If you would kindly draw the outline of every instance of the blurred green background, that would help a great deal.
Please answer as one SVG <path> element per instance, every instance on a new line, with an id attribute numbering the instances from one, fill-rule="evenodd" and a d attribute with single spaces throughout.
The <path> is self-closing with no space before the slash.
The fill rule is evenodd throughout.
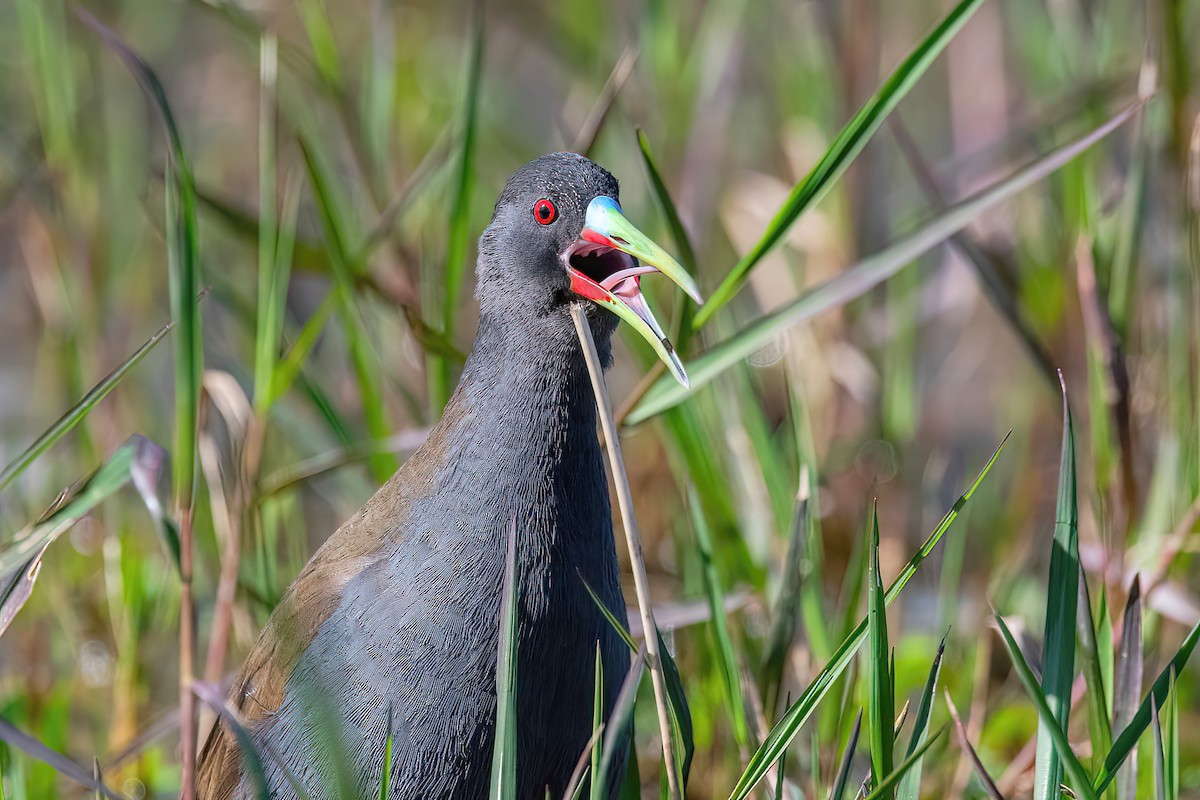
<path id="1" fill-rule="evenodd" d="M 772 216 L 866 101 L 954 4 L 924 0 L 630 2 L 286 2 L 13 0 L 0 5 L 0 460 L 7 464 L 171 318 L 166 203 L 173 169 L 160 112 L 119 57 L 75 12 L 82 7 L 119 35 L 160 79 L 196 183 L 203 354 L 195 509 L 196 675 L 215 684 L 237 666 L 279 596 L 318 544 L 364 501 L 435 421 L 474 331 L 473 244 L 508 173 L 548 150 L 584 150 L 618 177 L 627 216 L 675 253 L 682 248 L 650 180 L 635 131 L 641 129 L 688 236 L 706 297 L 762 235 Z M 787 697 L 799 695 L 866 609 L 864 530 L 877 501 L 885 586 L 1011 430 L 1013 436 L 964 514 L 891 609 L 897 705 L 920 692 L 940 637 L 949 631 L 940 684 L 955 701 L 982 762 L 1008 798 L 1030 795 L 1037 717 L 990 622 L 990 605 L 1002 611 L 1036 664 L 1045 616 L 1062 420 L 1056 369 L 1063 369 L 1076 422 L 1080 554 L 1095 615 L 1104 597 L 1118 640 L 1132 576 L 1141 573 L 1144 679 L 1122 686 L 1135 705 L 1200 616 L 1194 528 L 1200 508 L 1200 243 L 1200 174 L 1193 131 L 1200 4 L 1186 0 L 985 0 L 844 172 L 756 266 L 744 288 L 686 346 L 701 353 L 938 216 L 941 210 L 1100 124 L 1137 97 L 1139 76 L 1158 93 L 1109 138 L 873 289 L 803 324 L 787 326 L 668 414 L 629 426 L 624 445 L 661 624 L 670 634 L 696 728 L 689 798 L 725 797 Z M 176 796 L 180 585 L 171 553 L 135 492 L 127 489 L 83 519 L 49 549 L 33 596 L 0 641 L 0 718 L 91 771 L 96 757 L 109 786 L 130 796 Z M 174 329 L 72 431 L 0 491 L 0 534 L 7 540 L 134 433 L 175 450 Z M 825 797 L 866 686 L 854 666 L 800 732 L 788 754 L 789 791 Z M 84 789 L 12 742 L 0 747 L 0 788 L 5 798 L 82 797 Z M 925 756 L 922 797 L 984 796 L 980 778 L 951 732 Z M 1181 796 L 1200 796 L 1195 666 L 1179 677 Z M 622 334 L 608 386 L 618 407 L 641 396 L 654 355 L 635 337 Z M 723 653 L 686 495 L 694 485 L 711 531 L 716 594 L 727 604 L 731 651 Z M 647 797 L 657 794 L 656 724 L 647 681 L 638 708 L 638 748 Z M 1067 731 L 1082 760 L 1093 764 L 1085 698 Z M 730 690 L 730 655 L 749 709 L 749 733 L 739 735 Z M 655 305 L 684 326 L 691 314 L 664 282 Z M 1144 796 L 1154 796 L 1150 733 L 1138 754 Z M 787 631 L 775 667 L 763 671 L 776 630 Z M 236 595 L 217 612 L 223 564 Z M 849 786 L 858 787 L 868 765 L 865 738 Z M 228 644 L 209 654 L 214 631 L 228 631 Z M 795 523 L 797 486 L 810 495 Z M 949 719 L 940 689 L 932 717 Z"/>

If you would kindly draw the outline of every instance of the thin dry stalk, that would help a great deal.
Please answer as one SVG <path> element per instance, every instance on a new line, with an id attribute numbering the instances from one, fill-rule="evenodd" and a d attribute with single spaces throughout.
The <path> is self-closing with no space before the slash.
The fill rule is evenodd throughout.
<path id="1" fill-rule="evenodd" d="M 603 370 L 584 308 L 580 303 L 572 302 L 571 315 L 580 339 L 595 397 L 628 548 L 640 615 L 642 621 L 648 665 L 650 669 L 663 746 L 663 755 L 671 797 L 682 798 L 681 789 L 678 782 L 673 749 L 665 680 L 658 644 L 658 630 L 655 624 L 648 586 L 648 581 L 632 499 L 631 490 L 620 449 L 619 437 L 603 375 Z"/>
<path id="2" fill-rule="evenodd" d="M 256 469 L 262 442 L 262 427 L 254 416 L 248 399 L 235 379 L 227 372 L 209 371 L 204 374 L 202 401 L 202 419 L 198 444 L 201 468 L 209 487 L 213 523 L 221 543 L 220 574 L 203 675 L 203 681 L 216 685 L 221 680 L 233 616 L 240 562 L 242 532 L 245 526 L 251 482 L 249 477 Z M 206 421 L 211 412 L 219 414 L 224 421 L 234 471 L 231 493 L 222 477 L 220 449 Z M 204 735 L 215 720 L 215 715 L 202 708 L 198 730 Z"/>
<path id="3" fill-rule="evenodd" d="M 572 800 L 589 767 L 591 752 L 597 742 L 603 734 L 605 726 L 602 722 L 594 730 L 578 759 L 563 794 L 563 800 Z"/>
<path id="4" fill-rule="evenodd" d="M 769 733 L 770 729 L 765 716 L 763 699 L 756 680 L 744 663 L 739 665 L 743 695 L 742 700 L 744 707 L 749 713 L 749 723 L 754 727 L 754 740 L 760 742 L 765 741 Z M 777 787 L 780 780 L 787 780 L 781 769 L 782 763 L 779 761 L 774 764 L 765 777 L 766 796 L 774 798 L 778 795 Z M 750 757 L 745 747 L 739 745 L 739 756 L 742 764 Z M 791 696 L 789 692 L 786 704 L 790 705 Z"/>
<path id="5" fill-rule="evenodd" d="M 194 681 L 195 616 L 192 593 L 193 551 L 193 510 L 190 502 L 179 510 L 180 564 L 181 595 L 179 644 L 180 650 L 179 677 L 181 769 L 181 800 L 195 800 L 195 771 L 197 751 L 196 707 L 192 688 Z"/>
<path id="6" fill-rule="evenodd" d="M 990 301 L 1016 334 L 1043 378 L 1057 393 L 1058 383 L 1055 362 L 1035 331 L 1023 315 L 1019 304 L 1006 283 L 1003 266 L 996 254 L 981 246 L 965 229 L 948 239 L 975 269 L 984 296 Z M 935 212 L 940 213 L 947 207 L 945 196 L 938 181 L 922 154 L 919 146 L 899 116 L 894 116 L 889 122 L 897 144 L 917 182 Z"/>
<path id="7" fill-rule="evenodd" d="M 945 700 L 954 723 L 959 740 L 962 754 L 969 759 L 975 770 L 976 774 L 989 797 L 993 800 L 1006 800 L 1000 791 L 982 763 L 970 741 L 967 730 L 960 718 L 956 707 L 948 691 L 945 691 Z"/>
<path id="8" fill-rule="evenodd" d="M 113 800 L 129 800 L 126 796 L 107 787 L 97 776 L 66 756 L 48 747 L 38 739 L 24 732 L 5 719 L 0 718 L 0 741 L 23 754 L 52 768 L 56 773 L 72 780 L 93 792 Z"/>
<path id="9" fill-rule="evenodd" d="M 1159 562 L 1146 578 L 1146 589 L 1145 594 L 1147 598 L 1164 582 L 1168 571 L 1175 558 L 1186 544 L 1200 518 L 1200 495 L 1192 503 L 1160 548 Z"/>
<path id="10" fill-rule="evenodd" d="M 976 652 L 972 693 L 967 734 L 968 740 L 979 741 L 982 731 L 982 722 L 985 716 L 992 645 L 992 637 L 982 636 Z M 966 754 L 962 753 L 952 777 L 950 796 L 959 797 L 963 796 L 973 768 Z"/>
<path id="11" fill-rule="evenodd" d="M 627 46 L 616 63 L 583 125 L 571 145 L 571 151 L 589 156 L 593 149 L 606 120 L 618 96 L 631 74 L 640 54 L 640 46 L 635 43 Z"/>

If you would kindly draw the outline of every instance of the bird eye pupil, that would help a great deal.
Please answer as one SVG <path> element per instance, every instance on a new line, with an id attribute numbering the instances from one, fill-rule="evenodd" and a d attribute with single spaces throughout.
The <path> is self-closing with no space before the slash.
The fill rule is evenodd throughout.
<path id="1" fill-rule="evenodd" d="M 535 217 L 540 224 L 547 225 L 555 220 L 557 213 L 555 206 L 550 200 L 544 198 L 537 201 L 534 207 L 534 211 Z"/>

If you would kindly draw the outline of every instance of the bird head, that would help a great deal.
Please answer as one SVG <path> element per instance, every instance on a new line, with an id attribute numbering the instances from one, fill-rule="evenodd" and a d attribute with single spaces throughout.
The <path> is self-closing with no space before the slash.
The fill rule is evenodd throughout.
<path id="1" fill-rule="evenodd" d="M 702 302 L 694 280 L 671 255 L 631 224 L 620 209 L 618 182 L 609 172 L 581 155 L 560 152 L 540 157 L 520 168 L 507 182 L 497 202 L 491 223 L 480 239 L 479 300 L 502 304 L 501 313 L 532 309 L 538 314 L 565 313 L 570 302 L 579 298 L 617 315 L 647 340 L 678 381 L 687 386 L 684 368 L 641 292 L 640 281 L 646 274 L 661 273 L 672 280 L 697 302 Z M 612 329 L 609 315 L 600 314 L 602 324 Z"/>

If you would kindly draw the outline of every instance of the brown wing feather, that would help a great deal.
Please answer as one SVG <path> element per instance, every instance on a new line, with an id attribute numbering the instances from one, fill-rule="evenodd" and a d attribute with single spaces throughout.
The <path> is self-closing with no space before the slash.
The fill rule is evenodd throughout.
<path id="1" fill-rule="evenodd" d="M 427 441 L 375 495 L 349 520 L 341 526 L 317 551 L 286 592 L 267 623 L 230 688 L 229 704 L 249 730 L 280 707 L 291 672 L 319 629 L 337 607 L 347 582 L 389 549 L 385 546 L 397 538 L 413 499 L 431 492 L 433 475 L 441 468 L 445 432 L 461 415 L 456 396 L 448 406 L 442 420 Z M 223 718 L 215 724 L 199 756 L 197 771 L 197 796 L 202 800 L 224 800 L 232 796 L 242 776 L 242 754 L 233 731 Z"/>

